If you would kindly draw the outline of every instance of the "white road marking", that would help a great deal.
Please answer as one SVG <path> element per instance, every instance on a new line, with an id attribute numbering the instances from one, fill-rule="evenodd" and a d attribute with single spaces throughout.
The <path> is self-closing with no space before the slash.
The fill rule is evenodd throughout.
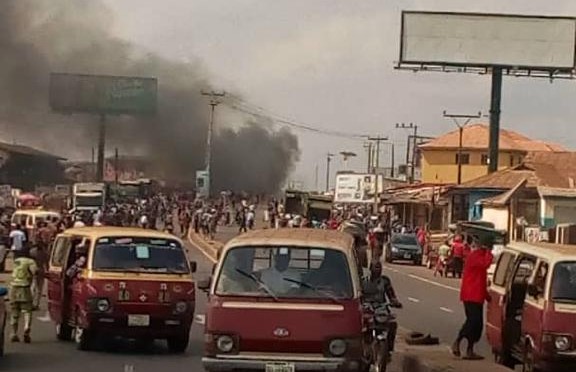
<path id="1" fill-rule="evenodd" d="M 201 314 L 199 314 L 195 316 L 195 323 L 203 325 L 205 324 L 205 315 Z"/>
<path id="2" fill-rule="evenodd" d="M 443 288 L 453 291 L 459 292 L 459 289 L 451 286 L 436 282 L 419 276 L 412 274 L 407 275 L 411 278 L 430 284 Z"/>
<path id="3" fill-rule="evenodd" d="M 415 303 L 419 303 L 420 301 L 420 300 L 415 298 L 409 297 L 408 296 L 408 300 Z"/>
<path id="4" fill-rule="evenodd" d="M 448 313 L 453 313 L 454 311 L 448 308 L 444 307 L 440 307 L 440 310 L 444 311 Z"/>

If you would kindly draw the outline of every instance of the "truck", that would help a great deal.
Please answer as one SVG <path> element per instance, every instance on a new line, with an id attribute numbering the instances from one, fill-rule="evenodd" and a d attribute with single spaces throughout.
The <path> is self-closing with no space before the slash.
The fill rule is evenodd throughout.
<path id="1" fill-rule="evenodd" d="M 73 204 L 72 206 L 75 211 L 95 211 L 104 208 L 106 201 L 106 185 L 103 183 L 77 183 L 73 185 L 73 193 L 72 198 Z"/>

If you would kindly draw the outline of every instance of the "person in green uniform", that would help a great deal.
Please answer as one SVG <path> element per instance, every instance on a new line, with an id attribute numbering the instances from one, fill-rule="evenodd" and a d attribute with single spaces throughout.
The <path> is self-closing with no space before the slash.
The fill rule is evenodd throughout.
<path id="1" fill-rule="evenodd" d="M 15 257 L 11 283 L 10 300 L 10 312 L 11 342 L 17 342 L 21 341 L 18 335 L 20 315 L 23 315 L 24 321 L 24 343 L 30 343 L 31 339 L 30 335 L 31 329 L 33 305 L 33 297 L 31 287 L 36 277 L 38 270 L 35 260 L 29 257 L 28 251 L 24 249 L 25 250 L 15 251 Z"/>

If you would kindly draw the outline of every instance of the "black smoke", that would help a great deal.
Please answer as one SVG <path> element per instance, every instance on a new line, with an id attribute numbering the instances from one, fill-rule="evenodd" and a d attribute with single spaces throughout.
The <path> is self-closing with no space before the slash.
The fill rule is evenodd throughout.
<path id="1" fill-rule="evenodd" d="M 204 69 L 199 62 L 186 63 L 171 61 L 142 49 L 112 34 L 114 18 L 110 10 L 99 0 L 3 0 L 0 4 L 0 128 L 6 136 L 0 140 L 37 146 L 65 157 L 88 159 L 96 142 L 96 125 L 98 118 L 88 115 L 65 116 L 51 112 L 48 106 L 48 85 L 50 72 L 61 72 L 156 77 L 159 81 L 158 114 L 153 118 L 112 117 L 108 121 L 108 150 L 117 147 L 122 155 L 148 155 L 157 174 L 171 182 L 193 182 L 196 170 L 203 168 L 209 108 L 206 99 L 200 95 L 201 90 L 211 88 Z M 250 121 L 236 129 L 224 128 L 216 132 L 214 142 L 213 183 L 216 189 L 231 189 L 237 191 L 274 192 L 283 184 L 298 158 L 299 150 L 296 137 L 286 130 L 275 131 L 266 123 Z M 218 122 L 219 129 L 226 124 Z"/>

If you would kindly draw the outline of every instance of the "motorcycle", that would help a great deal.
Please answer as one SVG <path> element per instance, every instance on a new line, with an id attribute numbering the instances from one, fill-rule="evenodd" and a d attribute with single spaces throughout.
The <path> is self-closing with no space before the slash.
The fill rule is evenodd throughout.
<path id="1" fill-rule="evenodd" d="M 389 303 L 367 303 L 363 305 L 367 323 L 367 327 L 365 339 L 365 348 L 366 352 L 365 357 L 367 370 L 370 370 L 370 365 L 373 372 L 386 372 L 387 366 L 391 358 L 391 345 L 389 345 L 390 323 L 395 320 L 395 315 L 391 312 L 392 305 Z"/>

